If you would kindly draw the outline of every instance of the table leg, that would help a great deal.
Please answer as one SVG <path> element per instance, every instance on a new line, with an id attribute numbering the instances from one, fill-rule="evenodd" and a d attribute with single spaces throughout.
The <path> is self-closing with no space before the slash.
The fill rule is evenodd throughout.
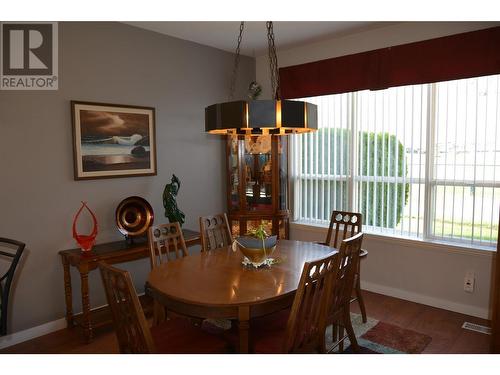
<path id="1" fill-rule="evenodd" d="M 81 281 L 82 308 L 82 323 L 85 335 L 86 341 L 87 343 L 91 342 L 93 333 L 92 332 L 92 328 L 90 318 L 90 302 L 89 298 L 88 275 L 88 269 L 83 267 L 79 269 L 80 273 Z"/>
<path id="2" fill-rule="evenodd" d="M 358 261 L 357 273 L 356 277 L 355 292 L 361 312 L 362 316 L 362 319 L 363 323 L 367 323 L 367 317 L 365 304 L 363 298 L 361 289 L 360 284 L 360 261 Z"/>
<path id="3" fill-rule="evenodd" d="M 67 327 L 69 328 L 73 326 L 73 321 L 72 298 L 72 288 L 71 281 L 70 268 L 69 263 L 65 256 L 61 256 L 62 260 L 64 276 L 65 301 L 66 305 L 66 315 Z"/>
<path id="4" fill-rule="evenodd" d="M 238 312 L 238 317 L 239 339 L 239 349 L 240 353 L 244 354 L 249 352 L 249 306 L 240 306 Z"/>
<path id="5" fill-rule="evenodd" d="M 167 309 L 156 300 L 153 300 L 153 326 L 155 326 L 159 325 L 167 320 Z"/>

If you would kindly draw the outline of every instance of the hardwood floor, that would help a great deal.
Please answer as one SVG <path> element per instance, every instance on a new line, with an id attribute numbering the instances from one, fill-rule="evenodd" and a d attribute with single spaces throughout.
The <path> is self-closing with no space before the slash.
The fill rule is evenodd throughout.
<path id="1" fill-rule="evenodd" d="M 463 329 L 462 325 L 465 321 L 482 325 L 490 326 L 490 321 L 417 303 L 364 291 L 363 294 L 368 316 L 382 321 L 431 336 L 432 340 L 423 353 L 428 354 L 450 354 L 471 353 L 469 354 L 489 353 L 489 348 L 491 336 L 484 334 Z M 351 312 L 359 312 L 359 307 L 353 302 Z"/>
<path id="2" fill-rule="evenodd" d="M 465 321 L 489 326 L 489 321 L 416 303 L 365 291 L 363 294 L 368 314 L 372 318 L 432 336 L 432 341 L 423 353 L 488 353 L 491 336 L 467 330 L 460 328 Z M 101 354 L 118 353 L 117 341 L 111 326 L 95 330 L 95 338 L 92 343 L 88 344 L 83 343 L 81 332 L 78 328 L 65 329 L 1 350 L 0 353 L 23 353 L 27 354 L 38 353 L 52 354 L 59 353 L 68 353 Z M 352 306 L 352 312 L 360 312 L 355 302 Z"/>

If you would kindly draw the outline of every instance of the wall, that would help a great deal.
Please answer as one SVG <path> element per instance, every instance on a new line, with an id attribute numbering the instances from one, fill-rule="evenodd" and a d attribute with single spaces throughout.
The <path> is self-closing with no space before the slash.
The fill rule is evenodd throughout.
<path id="1" fill-rule="evenodd" d="M 15 332 L 62 318 L 65 312 L 62 268 L 58 254 L 58 250 L 76 247 L 71 232 L 71 222 L 82 199 L 96 212 L 99 222 L 98 242 L 121 239 L 114 223 L 114 212 L 118 203 L 127 196 L 138 195 L 147 199 L 153 206 L 157 223 L 165 222 L 161 197 L 164 186 L 174 172 L 182 182 L 177 204 L 187 214 L 185 227 L 196 229 L 198 216 L 225 210 L 224 156 L 222 139 L 204 133 L 204 107 L 226 99 L 234 56 L 230 53 L 122 24 L 107 23 L 59 23 L 59 91 L 0 91 L 0 208 L 0 236 L 14 238 L 27 243 L 27 252 L 14 289 L 9 332 Z M 158 175 L 150 177 L 135 177 L 80 181 L 74 181 L 70 100 L 77 100 L 151 106 L 156 108 L 156 124 Z M 255 78 L 255 62 L 252 58 L 241 57 L 237 93 L 243 96 L 250 81 Z M 149 268 L 148 259 L 121 265 L 131 271 L 137 290 L 142 291 Z M 99 272 L 92 272 L 90 276 L 91 305 L 96 307 L 105 303 Z M 78 274 L 73 270 L 74 312 L 81 311 Z"/>
<path id="2" fill-rule="evenodd" d="M 490 313 L 490 296 L 492 260 L 493 253 L 462 250 L 453 247 L 433 244 L 424 244 L 413 241 L 402 241 L 375 236 L 367 236 L 363 244 L 370 252 L 368 258 L 363 262 L 362 287 L 369 290 L 467 314 L 486 318 Z M 406 22 L 379 27 L 314 43 L 291 49 L 278 51 L 279 66 L 283 67 L 412 42 L 500 25 L 500 22 Z M 325 240 L 326 229 L 297 225 L 291 225 L 291 238 L 301 240 Z M 256 71 L 257 81 L 263 86 L 263 97 L 270 97 L 270 88 L 267 56 L 261 56 L 256 58 Z M 475 293 L 469 294 L 463 291 L 463 282 L 466 270 L 474 270 L 476 275 Z M 279 28 L 275 28 L 276 40 L 279 48 Z"/>

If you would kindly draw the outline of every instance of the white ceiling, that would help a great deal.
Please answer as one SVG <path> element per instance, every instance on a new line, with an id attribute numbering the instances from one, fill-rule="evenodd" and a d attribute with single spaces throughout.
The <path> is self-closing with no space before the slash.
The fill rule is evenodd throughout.
<path id="1" fill-rule="evenodd" d="M 202 44 L 231 52 L 235 52 L 240 22 L 231 21 L 223 22 L 216 21 L 210 22 L 192 22 L 167 21 L 163 22 L 125 22 L 134 26 Z M 390 23 L 377 22 L 325 21 L 321 22 L 299 21 L 274 22 L 275 43 L 277 49 L 286 49 L 337 36 L 358 32 L 364 30 L 380 27 Z M 245 26 L 241 49 L 241 54 L 249 56 L 259 56 L 267 53 L 267 37 L 266 22 L 262 21 L 245 22 Z"/>

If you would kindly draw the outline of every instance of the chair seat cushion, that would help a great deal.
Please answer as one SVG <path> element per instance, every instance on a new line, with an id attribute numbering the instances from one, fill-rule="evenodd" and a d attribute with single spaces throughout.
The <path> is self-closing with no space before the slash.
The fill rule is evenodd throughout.
<path id="1" fill-rule="evenodd" d="M 255 319 L 250 322 L 252 342 L 252 348 L 254 353 L 265 354 L 273 354 L 283 353 L 284 342 L 287 324 L 290 313 L 290 309 L 286 309 L 275 313 Z"/>
<path id="2" fill-rule="evenodd" d="M 229 349 L 228 344 L 220 337 L 203 331 L 199 328 L 193 326 L 189 319 L 183 318 L 174 318 L 166 321 L 160 325 L 154 327 L 150 330 L 158 353 L 167 354 L 220 354 L 227 353 Z"/>

